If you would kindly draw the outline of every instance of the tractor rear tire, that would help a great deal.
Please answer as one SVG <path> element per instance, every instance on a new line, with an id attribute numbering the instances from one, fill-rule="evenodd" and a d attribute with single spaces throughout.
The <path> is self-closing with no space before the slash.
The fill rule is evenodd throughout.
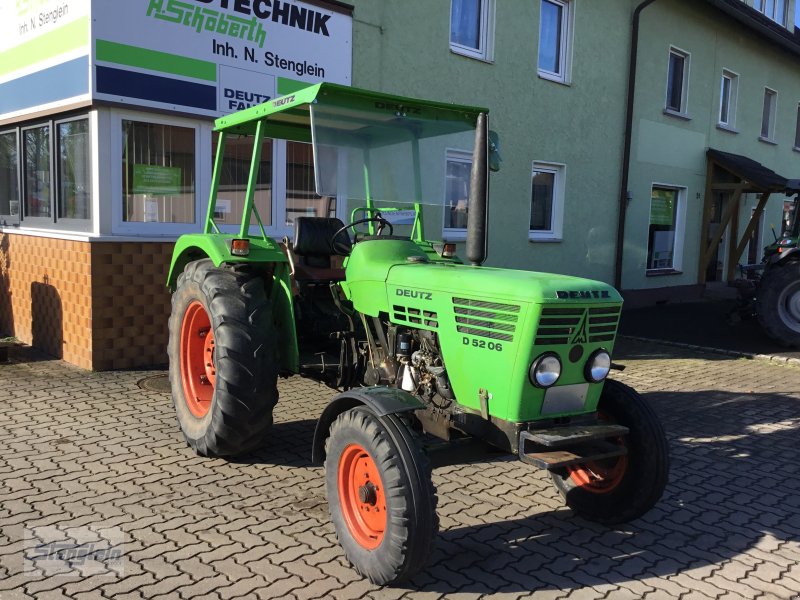
<path id="1" fill-rule="evenodd" d="M 554 483 L 570 508 L 578 515 L 590 521 L 611 525 L 628 522 L 641 516 L 651 509 L 659 500 L 667 483 L 669 471 L 669 452 L 667 439 L 658 417 L 646 401 L 632 388 L 613 380 L 606 380 L 597 410 L 602 419 L 629 427 L 630 433 L 614 442 L 626 445 L 628 451 L 626 455 L 551 472 Z"/>
<path id="2" fill-rule="evenodd" d="M 188 264 L 178 279 L 176 290 L 172 297 L 172 311 L 169 323 L 169 372 L 172 395 L 179 425 L 189 446 L 199 455 L 213 457 L 234 456 L 249 452 L 262 446 L 272 425 L 272 411 L 278 399 L 277 382 L 278 371 L 271 309 L 261 276 L 243 268 L 215 267 L 210 260 L 198 260 Z"/>
<path id="3" fill-rule="evenodd" d="M 765 274 L 760 283 L 757 293 L 756 309 L 759 322 L 766 333 L 779 344 L 786 347 L 800 347 L 800 260 L 793 260 L 787 264 L 779 266 L 771 266 Z"/>
<path id="4" fill-rule="evenodd" d="M 332 425 L 326 445 L 326 485 L 330 514 L 339 541 L 349 561 L 358 572 L 376 585 L 388 585 L 408 579 L 426 565 L 438 527 L 436 491 L 432 483 L 430 463 L 415 441 L 409 429 L 397 415 L 388 415 L 380 419 L 367 407 L 357 407 L 341 414 Z"/>

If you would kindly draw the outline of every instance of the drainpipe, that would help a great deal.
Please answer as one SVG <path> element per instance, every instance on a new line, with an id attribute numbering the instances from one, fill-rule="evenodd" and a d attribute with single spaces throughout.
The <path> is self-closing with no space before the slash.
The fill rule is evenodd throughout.
<path id="1" fill-rule="evenodd" d="M 632 127 L 636 78 L 640 17 L 643 10 L 656 0 L 645 0 L 637 6 L 633 14 L 633 19 L 631 35 L 631 47 L 629 67 L 624 144 L 619 203 L 614 274 L 614 285 L 617 290 L 621 288 L 625 227 L 627 210 L 629 173 L 632 137 Z"/>

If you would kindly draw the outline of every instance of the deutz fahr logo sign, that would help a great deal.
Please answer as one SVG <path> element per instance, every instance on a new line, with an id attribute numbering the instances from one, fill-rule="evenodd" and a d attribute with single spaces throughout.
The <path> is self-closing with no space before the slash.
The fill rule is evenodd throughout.
<path id="1" fill-rule="evenodd" d="M 268 21 L 285 26 L 302 30 L 326 37 L 330 36 L 327 25 L 331 16 L 281 0 L 150 0 L 147 12 L 147 16 L 193 28 L 199 33 L 206 31 L 221 35 L 256 43 L 263 48 L 267 36 L 262 23 Z M 217 7 L 227 11 L 233 11 L 236 15 L 217 10 Z"/>

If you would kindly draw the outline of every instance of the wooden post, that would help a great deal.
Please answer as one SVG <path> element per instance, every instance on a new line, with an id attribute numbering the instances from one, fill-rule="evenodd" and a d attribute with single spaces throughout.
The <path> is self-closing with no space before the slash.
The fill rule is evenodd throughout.
<path id="1" fill-rule="evenodd" d="M 759 200 L 747 227 L 744 232 L 742 237 L 736 247 L 735 254 L 735 259 L 737 262 L 742 255 L 755 229 L 759 222 L 764 210 L 766 204 L 771 194 L 769 191 L 765 191 L 759 196 Z"/>
<path id="2" fill-rule="evenodd" d="M 707 160 L 706 181 L 703 215 L 701 226 L 700 237 L 698 281 L 699 284 L 704 284 L 706 280 L 706 273 L 703 265 L 705 258 L 706 250 L 708 242 L 708 226 L 710 222 L 711 214 L 711 209 L 713 205 L 713 181 L 714 161 L 710 159 Z"/>

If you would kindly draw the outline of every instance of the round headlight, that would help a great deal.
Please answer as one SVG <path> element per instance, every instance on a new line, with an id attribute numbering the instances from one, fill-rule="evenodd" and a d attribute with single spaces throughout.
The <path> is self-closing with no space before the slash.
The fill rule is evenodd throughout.
<path id="1" fill-rule="evenodd" d="M 609 354 L 606 350 L 600 349 L 591 354 L 586 364 L 584 373 L 585 377 L 589 382 L 594 383 L 600 382 L 606 378 L 611 368 L 611 358 Z"/>
<path id="2" fill-rule="evenodd" d="M 560 376 L 562 367 L 561 362 L 557 355 L 552 353 L 545 353 L 534 361 L 531 366 L 529 372 L 529 377 L 532 384 L 538 387 L 545 388 L 550 387 L 556 383 Z"/>

